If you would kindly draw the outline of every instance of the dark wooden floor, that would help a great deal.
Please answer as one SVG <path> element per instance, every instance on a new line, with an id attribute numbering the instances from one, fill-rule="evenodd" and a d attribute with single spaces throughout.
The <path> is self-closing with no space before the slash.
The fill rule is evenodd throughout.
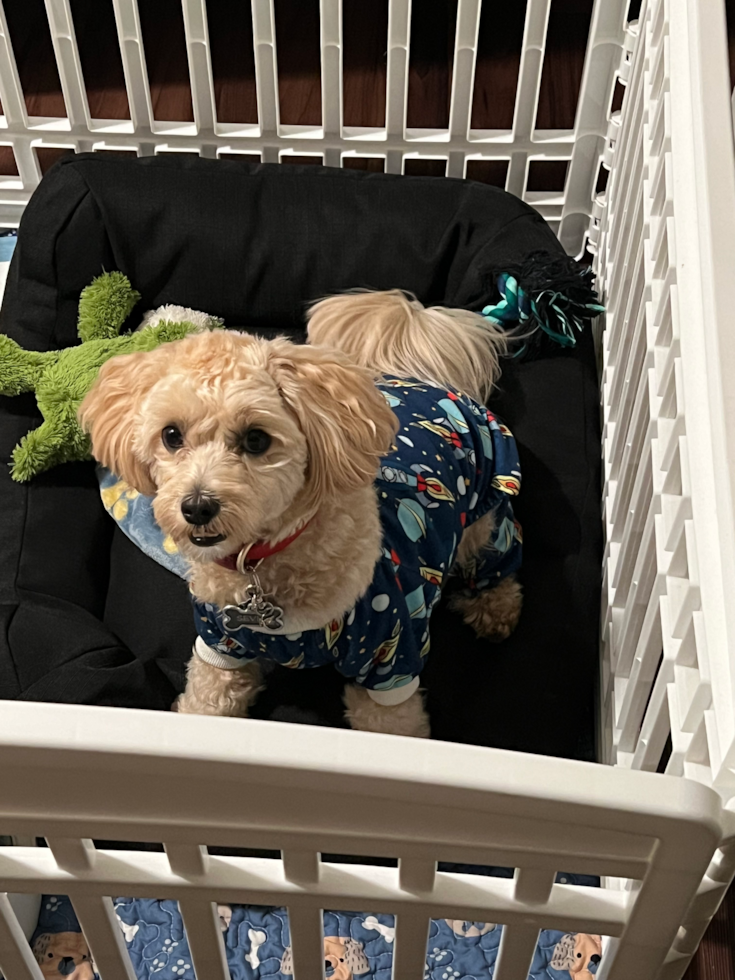
<path id="1" fill-rule="evenodd" d="M 452 52 L 457 0 L 413 0 L 408 111 L 408 127 L 445 127 L 448 123 Z M 344 118 L 349 126 L 380 126 L 384 120 L 388 2 L 384 0 L 343 0 L 344 36 Z M 472 116 L 474 128 L 511 128 L 526 0 L 484 0 Z M 275 0 L 281 121 L 287 124 L 317 124 L 321 120 L 318 0 Z M 250 4 L 221 0 L 207 0 L 218 118 L 223 122 L 255 123 L 257 118 Z M 593 0 L 553 0 L 536 125 L 540 128 L 572 128 Z M 155 119 L 162 120 L 193 120 L 180 0 L 139 0 Z M 97 118 L 126 119 L 129 113 L 110 0 L 71 0 L 72 8 L 92 115 Z M 65 109 L 42 0 L 3 0 L 30 115 L 64 116 Z M 733 980 L 735 976 L 735 892 L 730 890 L 686 976 L 688 980 Z M 563 189 L 567 163 L 532 163 L 528 185 L 531 190 Z M 468 177 L 502 187 L 507 167 L 504 161 L 471 162 Z M 441 161 L 407 161 L 407 173 L 443 174 L 445 165 Z M 735 0 L 726 0 L 731 28 L 731 71 L 735 80 Z M 65 151 L 61 149 L 40 149 L 39 159 L 43 172 Z M 16 173 L 12 152 L 2 147 L 0 173 Z M 357 159 L 350 166 L 382 170 L 382 161 Z M 631 0 L 630 16 L 636 16 L 640 0 Z"/>

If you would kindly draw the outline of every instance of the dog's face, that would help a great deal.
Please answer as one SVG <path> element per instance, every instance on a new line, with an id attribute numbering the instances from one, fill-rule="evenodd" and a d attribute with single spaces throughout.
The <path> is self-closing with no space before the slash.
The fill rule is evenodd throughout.
<path id="1" fill-rule="evenodd" d="M 591 967 L 596 968 L 601 959 L 602 946 L 600 936 L 579 933 L 577 934 L 565 934 L 556 946 L 550 964 L 552 968 L 560 971 L 567 970 L 571 975 L 583 977 L 592 977 Z"/>
<path id="2" fill-rule="evenodd" d="M 89 950 L 82 933 L 63 932 L 54 934 L 43 934 L 37 937 L 33 945 L 33 953 L 41 969 L 43 977 L 49 980 L 92 980 L 94 971 Z"/>
<path id="3" fill-rule="evenodd" d="M 370 964 L 364 952 L 362 944 L 350 938 L 334 936 L 325 936 L 324 941 L 324 952 L 326 975 L 332 980 L 353 980 L 354 976 L 359 976 L 370 971 Z M 287 947 L 283 955 L 280 966 L 280 973 L 290 977 L 293 973 L 293 964 L 291 947 Z"/>
<path id="4" fill-rule="evenodd" d="M 395 432 L 395 418 L 375 386 L 373 376 L 337 352 L 225 331 L 213 331 L 168 344 L 148 353 L 120 356 L 107 362 L 80 409 L 80 420 L 91 436 L 94 456 L 142 493 L 155 494 L 154 513 L 159 524 L 189 560 L 206 561 L 226 556 L 257 540 L 281 537 L 312 516 L 327 497 L 371 483 L 380 457 L 387 451 Z"/>

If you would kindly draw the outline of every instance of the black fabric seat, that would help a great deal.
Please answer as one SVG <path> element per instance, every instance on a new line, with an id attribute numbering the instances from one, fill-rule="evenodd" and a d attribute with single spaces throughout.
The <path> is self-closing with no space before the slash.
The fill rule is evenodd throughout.
<path id="1" fill-rule="evenodd" d="M 304 338 L 304 307 L 319 296 L 356 286 L 409 289 L 424 303 L 479 309 L 492 298 L 491 269 L 517 262 L 534 249 L 560 250 L 557 239 L 535 211 L 496 188 L 444 178 L 408 178 L 320 168 L 159 157 L 131 161 L 86 154 L 63 160 L 46 175 L 24 215 L 0 317 L 0 328 L 27 348 L 42 350 L 74 345 L 79 291 L 104 269 L 121 269 L 144 296 L 130 323 L 143 311 L 170 302 L 221 315 L 228 326 Z M 434 737 L 577 758 L 593 758 L 601 554 L 598 389 L 592 338 L 586 333 L 577 348 L 525 363 L 508 360 L 492 406 L 514 430 L 521 454 L 523 489 L 516 508 L 524 529 L 524 611 L 518 631 L 503 645 L 483 643 L 442 605 L 432 619 L 432 651 L 424 677 Z M 182 685 L 194 634 L 187 587 L 132 546 L 103 511 L 92 462 L 59 467 L 26 485 L 13 484 L 4 465 L 0 474 L 0 697 L 168 709 Z M 260 717 L 303 717 L 325 724 L 341 724 L 340 676 L 330 668 L 311 671 L 275 670 L 254 714 Z M 0 457 L 7 462 L 13 446 L 39 419 L 32 395 L 0 400 Z"/>

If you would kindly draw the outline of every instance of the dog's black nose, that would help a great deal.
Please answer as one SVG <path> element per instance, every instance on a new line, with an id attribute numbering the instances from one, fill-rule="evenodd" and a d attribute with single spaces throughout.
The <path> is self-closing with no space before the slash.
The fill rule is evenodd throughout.
<path id="1" fill-rule="evenodd" d="M 590 963 L 595 965 L 600 963 L 602 957 L 598 954 L 594 954 L 590 956 Z"/>
<path id="2" fill-rule="evenodd" d="M 181 510 L 185 519 L 189 524 L 202 527 L 210 523 L 220 513 L 220 504 L 215 498 L 196 493 L 183 499 L 181 505 Z"/>

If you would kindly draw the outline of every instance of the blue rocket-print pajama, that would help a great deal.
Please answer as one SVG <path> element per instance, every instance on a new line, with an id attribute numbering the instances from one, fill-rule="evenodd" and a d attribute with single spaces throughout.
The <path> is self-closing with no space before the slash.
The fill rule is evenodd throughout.
<path id="1" fill-rule="evenodd" d="M 332 664 L 344 675 L 372 692 L 381 703 L 399 703 L 415 690 L 430 647 L 429 621 L 450 570 L 460 576 L 467 590 L 489 589 L 521 566 L 522 534 L 512 510 L 512 499 L 520 490 L 520 468 L 515 441 L 509 429 L 484 407 L 458 393 L 419 382 L 388 378 L 377 385 L 401 423 L 392 451 L 382 459 L 376 482 L 383 532 L 383 548 L 370 588 L 354 607 L 324 627 L 296 632 L 276 632 L 248 627 L 227 631 L 219 608 L 194 600 L 198 656 L 216 666 L 233 669 L 257 658 L 267 658 L 293 669 Z M 183 576 L 181 557 L 155 523 L 150 499 L 129 491 L 112 475 L 103 471 L 101 478 L 103 501 L 124 532 L 163 565 Z M 463 530 L 490 511 L 494 516 L 494 529 L 487 547 L 469 566 L 452 568 Z"/>
<path id="2" fill-rule="evenodd" d="M 227 633 L 219 609 L 195 601 L 196 628 L 208 651 L 196 647 L 208 661 L 223 667 L 262 657 L 296 669 L 332 663 L 343 675 L 374 692 L 396 692 L 385 703 L 397 703 L 416 689 L 430 647 L 429 620 L 454 560 L 463 530 L 492 510 L 495 528 L 487 547 L 469 568 L 457 569 L 469 590 L 488 589 L 520 567 L 522 533 L 513 513 L 511 500 L 520 490 L 520 469 L 516 445 L 511 432 L 484 407 L 457 393 L 411 381 L 388 379 L 378 385 L 400 422 L 400 429 L 390 453 L 382 459 L 376 484 L 384 533 L 383 550 L 369 590 L 345 615 L 320 629 L 280 636 L 246 627 Z"/>

